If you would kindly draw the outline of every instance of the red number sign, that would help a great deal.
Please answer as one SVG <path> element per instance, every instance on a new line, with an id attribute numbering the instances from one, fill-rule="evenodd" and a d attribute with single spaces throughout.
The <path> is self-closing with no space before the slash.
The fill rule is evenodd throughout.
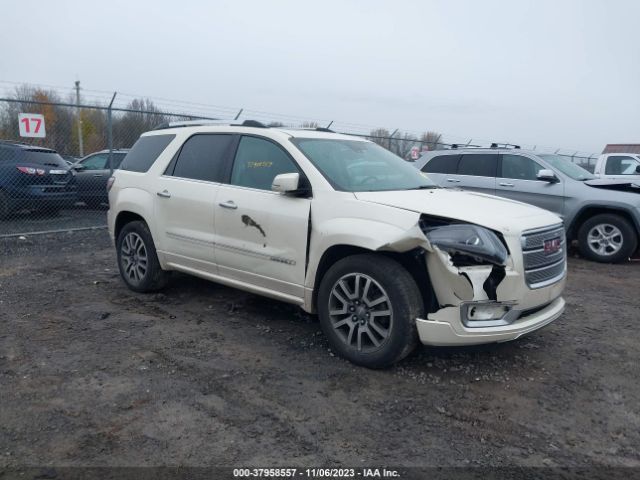
<path id="1" fill-rule="evenodd" d="M 30 137 L 43 138 L 46 136 L 44 115 L 38 114 L 25 114 L 21 113 L 19 116 L 19 132 L 21 137 Z"/>

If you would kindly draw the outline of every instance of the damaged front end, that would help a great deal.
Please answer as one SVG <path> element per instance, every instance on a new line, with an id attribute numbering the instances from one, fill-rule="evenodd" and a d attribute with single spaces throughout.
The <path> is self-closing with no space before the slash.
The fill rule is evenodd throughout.
<path id="1" fill-rule="evenodd" d="M 497 301 L 497 288 L 505 276 L 505 271 L 509 258 L 509 250 L 502 235 L 479 225 L 455 222 L 423 215 L 420 220 L 420 227 L 427 239 L 430 249 L 434 255 L 429 255 L 428 264 L 430 269 L 440 270 L 442 275 L 453 275 L 457 277 L 455 284 L 464 285 L 464 288 L 454 289 L 447 294 L 443 291 L 438 299 L 453 295 L 452 300 L 464 301 L 481 300 Z"/>
<path id="2" fill-rule="evenodd" d="M 549 317 L 551 321 L 561 314 L 564 304 L 559 294 L 538 292 L 531 297 L 535 305 L 524 299 L 528 292 L 524 288 L 522 273 L 518 271 L 521 264 L 514 256 L 502 234 L 478 225 L 422 215 L 420 219 L 420 227 L 426 238 L 426 265 L 437 301 L 437 309 L 428 313 L 427 319 L 418 320 L 419 333 L 423 343 L 435 345 L 449 345 L 511 340 L 523 333 L 515 330 L 500 332 L 500 328 L 510 330 L 514 322 L 524 318 L 523 314 L 534 313 L 531 324 L 523 327 L 537 328 Z M 553 290 L 561 291 L 562 286 Z"/>

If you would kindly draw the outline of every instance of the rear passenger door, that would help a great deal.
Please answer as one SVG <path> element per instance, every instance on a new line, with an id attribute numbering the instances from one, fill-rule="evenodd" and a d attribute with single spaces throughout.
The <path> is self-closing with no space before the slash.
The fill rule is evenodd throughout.
<path id="1" fill-rule="evenodd" d="M 537 206 L 553 212 L 562 216 L 564 203 L 564 184 L 561 180 L 555 183 L 537 179 L 537 172 L 546 168 L 533 159 L 520 154 L 503 154 L 500 159 L 499 174 L 496 187 L 496 194 L 508 198 Z"/>
<path id="2" fill-rule="evenodd" d="M 232 150 L 237 137 L 231 134 L 197 134 L 188 138 L 169 164 L 163 175 L 158 180 L 155 202 L 155 210 L 156 224 L 162 229 L 158 233 L 161 239 L 160 246 L 166 260 L 169 264 L 214 274 L 217 272 L 214 254 L 214 208 L 220 184 L 225 172 L 225 163 Z"/>
<path id="3" fill-rule="evenodd" d="M 498 155 L 491 153 L 463 153 L 458 164 L 457 176 L 456 177 L 459 181 L 458 186 L 466 190 L 476 191 L 482 193 L 494 195 L 496 186 L 496 177 L 498 162 Z"/>
<path id="4" fill-rule="evenodd" d="M 460 158 L 460 154 L 445 154 L 443 155 L 438 155 L 432 158 L 422 167 L 421 171 L 426 174 L 432 181 L 441 186 L 445 187 L 456 186 L 460 181 L 457 176 L 457 168 Z"/>

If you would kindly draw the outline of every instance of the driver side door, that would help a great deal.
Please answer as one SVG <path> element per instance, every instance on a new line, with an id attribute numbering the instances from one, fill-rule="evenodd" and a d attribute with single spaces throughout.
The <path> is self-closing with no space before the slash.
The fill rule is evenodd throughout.
<path id="1" fill-rule="evenodd" d="M 283 293 L 296 301 L 303 298 L 311 199 L 282 194 L 270 190 L 275 176 L 284 173 L 300 173 L 302 179 L 304 174 L 285 149 L 274 141 L 259 136 L 243 135 L 240 139 L 231 169 L 228 183 L 219 187 L 215 208 L 215 254 L 219 275 L 235 281 L 266 289 L 265 294 L 270 290 Z"/>
<path id="2" fill-rule="evenodd" d="M 509 154 L 502 154 L 500 157 L 498 177 L 496 183 L 496 195 L 508 198 L 540 207 L 550 211 L 562 217 L 564 208 L 564 184 L 561 180 L 555 183 L 538 179 L 536 174 L 540 171 L 547 168 L 534 160 L 523 155 Z"/>

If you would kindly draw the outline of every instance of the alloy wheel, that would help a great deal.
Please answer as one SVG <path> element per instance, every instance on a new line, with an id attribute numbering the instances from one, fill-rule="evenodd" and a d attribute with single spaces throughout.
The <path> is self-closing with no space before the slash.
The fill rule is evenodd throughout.
<path id="1" fill-rule="evenodd" d="M 334 284 L 329 297 L 329 316 L 332 326 L 341 340 L 348 346 L 356 349 L 360 352 L 371 352 L 377 350 L 389 338 L 393 324 L 393 315 L 392 306 L 388 295 L 382 286 L 375 280 L 367 275 L 360 273 L 350 273 L 342 277 Z"/>
<path id="2" fill-rule="evenodd" d="M 146 247 L 144 242 L 140 235 L 134 232 L 129 232 L 123 239 L 121 249 L 121 260 L 124 272 L 130 281 L 137 283 L 141 282 L 144 278 L 147 272 L 148 264 L 148 259 Z"/>
<path id="3" fill-rule="evenodd" d="M 596 254 L 603 256 L 608 256 L 616 254 L 622 248 L 624 240 L 623 235 L 619 228 L 611 224 L 605 224 L 597 224 L 589 230 L 587 238 L 589 247 Z"/>

